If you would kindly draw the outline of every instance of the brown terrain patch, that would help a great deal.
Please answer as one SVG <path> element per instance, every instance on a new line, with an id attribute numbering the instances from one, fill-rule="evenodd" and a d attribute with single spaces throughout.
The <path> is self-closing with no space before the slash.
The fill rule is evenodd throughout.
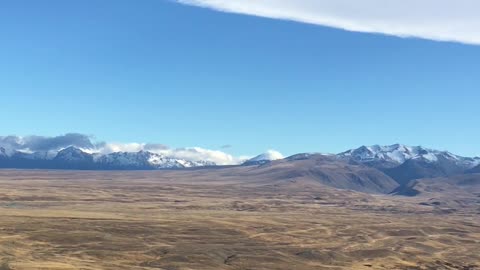
<path id="1" fill-rule="evenodd" d="M 150 269 L 180 270 L 195 269 L 241 270 L 380 269 L 454 269 L 469 270 L 480 269 L 480 218 L 478 214 L 479 203 L 462 203 L 462 198 L 455 198 L 456 203 L 441 200 L 441 204 L 430 204 L 428 198 L 373 195 L 330 188 L 305 181 L 289 181 L 277 182 L 266 179 L 239 178 L 229 175 L 227 171 L 94 172 L 34 171 L 0 170 L 0 270 L 21 269 L 127 269 L 131 270 Z"/>

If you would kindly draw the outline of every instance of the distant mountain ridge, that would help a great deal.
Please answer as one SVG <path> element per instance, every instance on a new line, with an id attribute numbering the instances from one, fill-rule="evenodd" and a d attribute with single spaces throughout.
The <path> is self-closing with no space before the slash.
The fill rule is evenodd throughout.
<path id="1" fill-rule="evenodd" d="M 449 152 L 430 149 L 419 146 L 407 146 L 398 144 L 387 146 L 381 146 L 377 145 L 371 146 L 363 146 L 359 148 L 350 150 L 336 155 L 339 159 L 350 162 L 363 164 L 378 169 L 393 178 L 401 185 L 405 185 L 411 180 L 415 179 L 441 177 L 446 177 L 465 173 L 475 167 L 480 165 L 480 158 L 462 157 Z"/>
<path id="2" fill-rule="evenodd" d="M 177 169 L 207 166 L 215 166 L 215 163 L 207 161 L 195 161 L 170 157 L 164 155 L 146 151 L 134 152 L 119 152 L 107 154 L 88 153 L 78 148 L 72 146 L 61 150 L 56 153 L 46 152 L 42 152 L 26 153 L 18 151 L 14 151 L 10 154 L 4 148 L 0 148 L 0 168 L 18 168 L 41 169 L 69 169 L 92 170 L 144 170 L 167 169 Z"/>
<path id="3" fill-rule="evenodd" d="M 463 168 L 473 167 L 480 164 L 480 158 L 474 158 L 458 156 L 447 151 L 442 151 L 430 149 L 419 146 L 409 146 L 398 144 L 387 146 L 381 146 L 377 145 L 371 146 L 364 146 L 338 154 L 337 156 L 341 158 L 350 159 L 366 164 L 372 164 L 381 165 L 385 167 L 394 167 L 400 165 L 409 160 L 422 160 L 426 162 L 433 163 L 437 162 L 440 160 L 449 160 L 460 166 L 465 167 Z"/>
<path id="4" fill-rule="evenodd" d="M 137 153 L 125 152 L 118 152 L 105 155 L 99 155 L 95 156 L 95 161 L 103 166 L 114 169 L 131 168 L 160 169 L 185 168 L 213 166 L 217 165 L 215 163 L 207 161 L 195 161 L 170 157 L 146 151 L 135 152 Z"/>

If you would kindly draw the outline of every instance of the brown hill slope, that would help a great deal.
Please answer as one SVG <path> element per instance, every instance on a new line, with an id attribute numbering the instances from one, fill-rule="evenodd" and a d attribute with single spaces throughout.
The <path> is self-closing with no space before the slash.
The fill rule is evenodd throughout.
<path id="1" fill-rule="evenodd" d="M 480 174 L 464 174 L 448 177 L 431 178 L 412 180 L 406 185 L 398 188 L 392 193 L 399 195 L 413 196 L 420 195 L 425 195 L 440 194 L 445 197 L 449 197 L 452 199 L 459 199 L 459 194 L 462 197 L 480 197 Z"/>
<path id="2" fill-rule="evenodd" d="M 276 181 L 304 181 L 328 186 L 341 189 L 346 189 L 363 192 L 372 193 L 388 193 L 398 187 L 398 185 L 395 180 L 378 170 L 373 168 L 358 164 L 350 164 L 332 157 L 321 155 L 312 155 L 300 158 L 289 158 L 272 162 L 259 166 L 247 166 L 235 172 L 240 176 L 254 177 L 260 179 Z"/>

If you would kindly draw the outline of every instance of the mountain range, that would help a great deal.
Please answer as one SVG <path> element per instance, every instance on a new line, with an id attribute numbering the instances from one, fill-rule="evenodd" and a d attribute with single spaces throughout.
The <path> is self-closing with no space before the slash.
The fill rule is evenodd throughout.
<path id="1" fill-rule="evenodd" d="M 108 154 L 88 153 L 76 147 L 70 146 L 55 153 L 49 152 L 42 152 L 26 153 L 18 151 L 10 151 L 0 147 L 0 168 L 59 169 L 98 170 L 145 170 L 168 169 L 178 169 L 196 167 L 200 167 L 215 166 L 215 163 L 206 161 L 196 161 L 174 158 L 159 154 L 146 151 L 134 152 L 117 152 Z"/>
<path id="2" fill-rule="evenodd" d="M 412 181 L 422 179 L 450 178 L 454 176 L 480 174 L 480 158 L 464 157 L 453 154 L 447 151 L 440 151 L 417 146 L 407 146 L 399 144 L 387 146 L 364 146 L 337 154 L 301 153 L 285 158 L 273 151 L 261 154 L 236 166 L 217 166 L 214 162 L 182 159 L 146 151 L 134 152 L 119 152 L 106 154 L 88 153 L 78 148 L 71 146 L 56 152 L 40 152 L 28 153 L 7 149 L 0 147 L 0 168 L 33 169 L 63 169 L 86 170 L 149 170 L 199 168 L 220 169 L 230 169 L 229 173 L 261 179 L 295 181 L 313 181 L 320 184 L 332 187 L 372 193 L 390 193 L 407 194 L 414 193 L 410 187 L 418 187 Z"/>
<path id="3" fill-rule="evenodd" d="M 379 170 L 396 180 L 399 184 L 403 185 L 414 179 L 440 177 L 446 177 L 466 173 L 473 170 L 480 165 L 480 157 L 474 157 L 476 158 L 458 156 L 447 151 L 440 151 L 421 147 L 421 146 L 412 147 L 399 144 L 388 146 L 363 146 L 359 148 L 341 153 L 335 156 L 345 161 L 352 163 L 360 163 Z"/>

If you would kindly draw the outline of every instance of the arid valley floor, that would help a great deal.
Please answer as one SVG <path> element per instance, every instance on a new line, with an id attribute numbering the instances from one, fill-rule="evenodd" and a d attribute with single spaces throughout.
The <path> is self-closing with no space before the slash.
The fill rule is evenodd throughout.
<path id="1" fill-rule="evenodd" d="M 468 203 L 456 200 L 438 202 L 439 198 L 422 196 L 412 197 L 377 195 L 335 189 L 300 180 L 284 181 L 267 181 L 245 178 L 240 179 L 217 170 L 110 172 L 35 171 L 3 170 L 0 175 L 0 269 L 127 269 L 132 270 L 163 269 L 167 270 L 200 269 L 233 269 L 237 270 L 284 269 L 298 270 L 317 269 L 480 269 L 480 205 L 478 200 Z"/>

